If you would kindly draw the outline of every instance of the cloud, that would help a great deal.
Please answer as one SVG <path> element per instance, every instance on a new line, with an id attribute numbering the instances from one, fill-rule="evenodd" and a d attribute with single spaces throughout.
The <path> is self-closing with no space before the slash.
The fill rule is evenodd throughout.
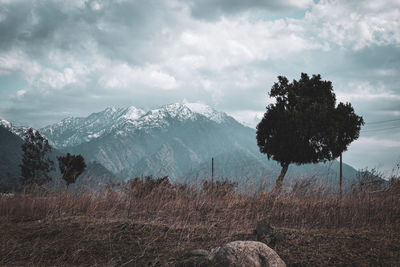
<path id="1" fill-rule="evenodd" d="M 151 108 L 158 105 L 184 100 L 205 102 L 228 113 L 254 127 L 270 101 L 267 94 L 279 74 L 297 80 L 302 72 L 313 74 L 321 73 L 323 79 L 332 80 L 338 101 L 351 101 L 356 110 L 367 122 L 399 117 L 400 79 L 400 2 L 396 0 L 368 1 L 318 1 L 304 0 L 300 1 L 218 0 L 214 1 L 152 0 L 145 1 L 107 0 L 18 0 L 10 1 L 0 0 L 0 113 L 8 119 L 40 127 L 69 115 L 83 116 L 108 106 L 123 106 L 132 105 Z"/>
<path id="2" fill-rule="evenodd" d="M 363 145 L 382 146 L 389 148 L 400 148 L 400 141 L 396 140 L 382 139 L 373 138 L 369 137 L 361 137 L 357 142 Z"/>
<path id="3" fill-rule="evenodd" d="M 358 169 L 369 168 L 376 168 L 380 171 L 384 171 L 388 175 L 390 174 L 392 169 L 399 163 L 400 157 L 398 139 L 394 140 L 381 138 L 380 139 L 374 138 L 365 138 L 361 137 L 351 144 L 348 150 L 344 154 L 342 159 L 346 162 L 350 162 L 354 167 Z"/>
<path id="4" fill-rule="evenodd" d="M 338 101 L 344 102 L 353 100 L 364 101 L 373 101 L 377 100 L 386 101 L 384 100 L 400 101 L 400 92 L 396 92 L 386 89 L 384 84 L 380 83 L 373 85 L 367 81 L 350 81 L 347 87 L 352 89 L 346 92 L 341 92 L 337 94 Z"/>
<path id="5" fill-rule="evenodd" d="M 253 12 L 271 14 L 278 12 L 285 14 L 300 10 L 307 9 L 313 2 L 312 0 L 282 1 L 272 0 L 268 1 L 252 0 L 245 1 L 237 0 L 206 0 L 202 1 L 181 1 L 188 5 L 192 16 L 197 19 L 208 20 L 214 21 L 224 16 L 225 17 L 239 14 L 247 12 Z"/>
<path id="6" fill-rule="evenodd" d="M 13 50 L 7 53 L 0 53 L 0 75 L 8 75 L 14 73 L 18 73 L 22 75 L 26 80 L 30 80 L 38 74 L 41 70 L 41 65 L 27 57 L 22 51 L 17 51 Z"/>
<path id="7" fill-rule="evenodd" d="M 321 1 L 313 6 L 312 10 L 308 12 L 305 17 L 304 22 L 315 35 L 322 39 L 340 47 L 349 48 L 357 50 L 374 45 L 379 45 L 400 44 L 400 33 L 398 30 L 400 27 L 400 2 L 396 1 L 387 1 L 387 0 L 378 5 L 375 1 L 363 1 L 362 3 L 358 1 Z"/>
<path id="8" fill-rule="evenodd" d="M 148 66 L 144 68 L 133 68 L 126 64 L 121 64 L 112 68 L 112 70 L 104 74 L 100 79 L 100 84 L 104 86 L 102 87 L 115 89 L 122 88 L 134 88 L 138 86 L 143 86 L 163 89 L 166 90 L 172 90 L 177 88 L 178 84 L 177 80 L 172 76 L 165 72 L 161 70 L 156 66 Z"/>
<path id="9" fill-rule="evenodd" d="M 257 127 L 256 126 L 261 120 L 263 118 L 264 112 L 257 110 L 238 110 L 240 111 L 236 111 L 228 112 L 229 115 L 233 117 L 238 121 L 249 127 L 253 128 Z"/>

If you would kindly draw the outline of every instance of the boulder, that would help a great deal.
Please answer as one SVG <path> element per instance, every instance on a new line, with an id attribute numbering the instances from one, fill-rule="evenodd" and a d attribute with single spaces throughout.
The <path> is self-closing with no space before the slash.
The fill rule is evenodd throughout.
<path id="1" fill-rule="evenodd" d="M 260 242 L 254 241 L 235 241 L 227 244 L 222 247 L 213 249 L 210 254 L 209 259 L 213 265 L 220 266 L 243 266 L 260 267 L 262 266 L 279 267 L 287 266 L 286 265 L 276 252 L 265 244 Z"/>
<path id="2" fill-rule="evenodd" d="M 241 266 L 254 267 L 284 267 L 286 265 L 276 252 L 265 244 L 257 241 L 235 241 L 226 244 L 225 246 L 215 248 L 210 251 L 204 250 L 194 250 L 186 254 L 186 259 L 183 260 L 179 266 L 226 266 L 237 267 Z"/>

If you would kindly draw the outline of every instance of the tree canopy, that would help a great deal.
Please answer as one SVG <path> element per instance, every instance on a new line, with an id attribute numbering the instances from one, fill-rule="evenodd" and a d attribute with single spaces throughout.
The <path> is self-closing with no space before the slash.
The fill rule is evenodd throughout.
<path id="1" fill-rule="evenodd" d="M 47 155 L 52 149 L 47 139 L 45 139 L 38 131 L 34 131 L 31 127 L 24 134 L 24 141 L 25 141 L 22 145 L 23 156 L 22 160 L 22 164 L 20 164 L 21 172 L 21 179 L 22 185 L 27 186 L 31 186 L 36 185 L 40 186 L 52 180 L 49 174 L 50 171 L 54 170 L 54 163 Z"/>
<path id="2" fill-rule="evenodd" d="M 336 99 L 331 82 L 321 80 L 321 75 L 314 75 L 310 78 L 307 74 L 302 73 L 300 80 L 291 82 L 284 76 L 278 76 L 278 81 L 272 86 L 269 96 L 276 99 L 275 103 L 268 105 L 265 113 L 257 128 L 256 138 L 261 153 L 266 154 L 268 158 L 279 162 L 283 168 L 277 180 L 276 189 L 280 192 L 283 179 L 290 163 L 300 164 L 313 163 L 335 159 L 346 149 L 350 143 L 359 137 L 361 127 L 364 123 L 362 117 L 356 115 L 350 103 L 339 103 L 336 107 Z"/>
<path id="3" fill-rule="evenodd" d="M 59 168 L 62 174 L 62 179 L 66 181 L 66 189 L 68 190 L 69 185 L 76 182 L 77 178 L 83 173 L 86 167 L 86 165 L 84 159 L 81 155 L 72 155 L 69 153 L 66 154 L 68 155 L 64 156 L 57 157 L 59 164 Z"/>

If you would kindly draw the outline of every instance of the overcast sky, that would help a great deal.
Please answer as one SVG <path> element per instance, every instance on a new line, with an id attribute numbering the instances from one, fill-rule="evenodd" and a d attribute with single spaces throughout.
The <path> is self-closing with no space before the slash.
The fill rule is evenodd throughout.
<path id="1" fill-rule="evenodd" d="M 374 167 L 389 171 L 400 159 L 400 0 L 332 1 L 293 0 L 286 1 L 270 0 L 158 0 L 115 0 L 111 1 L 92 0 L 0 0 L 0 117 L 19 125 L 29 125 L 38 128 L 58 121 L 67 116 L 84 116 L 109 106 L 125 107 L 131 105 L 148 109 L 169 103 L 187 101 L 204 103 L 226 112 L 245 124 L 254 127 L 260 120 L 267 104 L 271 102 L 267 94 L 279 74 L 297 80 L 302 72 L 321 75 L 323 79 L 332 81 L 338 101 L 351 102 L 357 114 L 362 115 L 367 123 L 359 139 L 352 144 L 344 156 L 344 161 L 357 168 Z"/>

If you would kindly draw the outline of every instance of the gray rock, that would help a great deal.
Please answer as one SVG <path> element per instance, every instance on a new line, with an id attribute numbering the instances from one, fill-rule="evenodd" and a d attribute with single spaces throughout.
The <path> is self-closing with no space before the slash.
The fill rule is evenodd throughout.
<path id="1" fill-rule="evenodd" d="M 280 267 L 286 266 L 286 265 L 276 252 L 265 244 L 260 242 L 254 241 L 235 241 L 227 244 L 222 247 L 213 249 L 209 256 L 209 260 L 213 266 L 240 266 L 259 267 L 263 266 Z"/>
<path id="2" fill-rule="evenodd" d="M 178 266 L 230 266 L 234 267 L 238 266 L 255 267 L 282 267 L 287 266 L 275 251 L 263 243 L 255 241 L 233 241 L 221 247 L 214 248 L 210 251 L 201 249 L 193 250 L 186 254 L 185 254 L 184 258 Z"/>

